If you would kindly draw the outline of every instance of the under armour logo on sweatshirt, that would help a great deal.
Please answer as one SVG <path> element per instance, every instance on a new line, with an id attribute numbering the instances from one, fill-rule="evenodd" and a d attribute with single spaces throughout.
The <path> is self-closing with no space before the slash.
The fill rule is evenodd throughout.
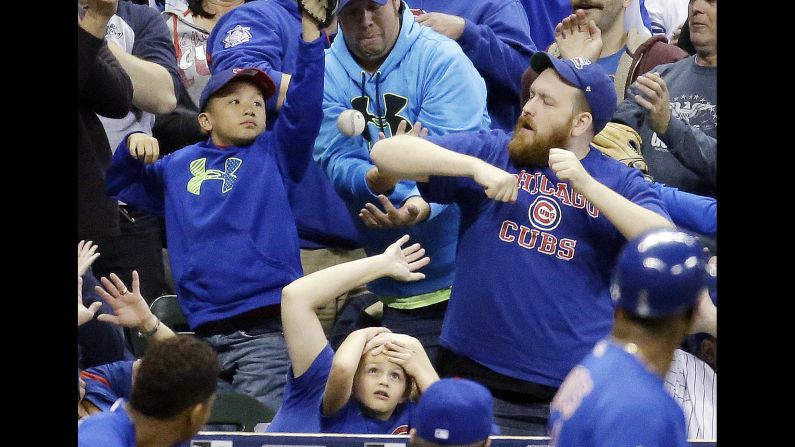
<path id="1" fill-rule="evenodd" d="M 383 130 L 387 137 L 394 136 L 401 121 L 406 121 L 406 132 L 410 131 L 413 127 L 411 122 L 407 119 L 399 114 L 406 109 L 408 102 L 408 98 L 391 93 L 387 93 L 383 95 L 384 115 L 375 115 L 369 112 L 375 107 L 371 102 L 371 99 L 366 96 L 362 96 L 354 98 L 350 101 L 353 109 L 360 111 L 365 118 L 366 122 L 374 124 L 379 130 Z M 367 126 L 362 134 L 365 139 L 369 141 L 372 146 L 377 140 L 370 133 Z M 388 126 L 390 132 L 385 132 Z M 380 114 L 380 109 L 375 112 Z"/>
<path id="2" fill-rule="evenodd" d="M 187 185 L 187 189 L 191 194 L 199 195 L 203 182 L 207 180 L 222 180 L 222 193 L 226 193 L 232 189 L 237 180 L 235 173 L 242 164 L 242 159 L 231 157 L 225 161 L 225 169 L 222 171 L 215 169 L 206 169 L 206 158 L 197 159 L 191 162 L 189 169 L 193 176 L 189 181 Z"/>

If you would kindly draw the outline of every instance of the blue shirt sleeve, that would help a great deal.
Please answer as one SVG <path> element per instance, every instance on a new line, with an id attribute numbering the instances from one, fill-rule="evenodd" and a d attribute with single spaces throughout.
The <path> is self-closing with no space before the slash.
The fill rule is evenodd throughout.
<path id="1" fill-rule="evenodd" d="M 315 41 L 306 42 L 298 36 L 294 37 L 300 39 L 296 70 L 290 83 L 284 106 L 280 113 L 273 130 L 277 146 L 276 154 L 277 161 L 286 177 L 296 183 L 300 182 L 308 166 L 312 161 L 311 156 L 315 140 L 317 138 L 323 116 L 322 101 L 323 91 L 324 55 L 325 36 L 321 34 Z"/>
<path id="2" fill-rule="evenodd" d="M 711 237 L 717 237 L 717 199 L 698 195 L 682 191 L 676 188 L 656 182 L 649 183 L 658 192 L 674 224 L 687 230 Z"/>
<path id="3" fill-rule="evenodd" d="M 284 60 L 285 50 L 289 45 L 288 40 L 300 39 L 300 36 L 288 36 L 281 32 L 277 20 L 271 15 L 284 12 L 279 9 L 262 3 L 261 5 L 236 8 L 224 15 L 214 27 L 208 38 L 208 47 L 210 52 L 212 73 L 236 67 L 256 67 L 268 74 L 276 85 L 276 94 L 267 100 L 267 112 L 274 112 L 281 85 L 282 77 L 281 64 L 276 62 Z M 265 14 L 267 8 L 272 14 Z"/>
<path id="4" fill-rule="evenodd" d="M 516 95 L 518 100 L 522 74 L 530 64 L 530 57 L 538 50 L 530 35 L 529 22 L 525 11 L 518 0 L 505 1 L 498 9 L 491 11 L 476 24 L 467 18 L 464 31 L 457 41 L 483 77 L 495 81 L 493 85 L 505 86 L 507 92 Z"/>
<path id="5" fill-rule="evenodd" d="M 129 134 L 122 139 L 113 156 L 106 178 L 106 193 L 111 197 L 143 210 L 148 213 L 163 216 L 165 211 L 165 192 L 163 175 L 165 167 L 173 155 L 168 155 L 158 160 L 153 164 L 145 164 L 141 161 L 135 159 L 130 155 L 127 143 Z"/>
<path id="6" fill-rule="evenodd" d="M 672 220 L 657 190 L 652 187 L 639 170 L 635 169 L 630 169 L 629 175 L 624 178 L 622 183 L 618 192 L 634 203 L 658 214 L 670 221 Z"/>

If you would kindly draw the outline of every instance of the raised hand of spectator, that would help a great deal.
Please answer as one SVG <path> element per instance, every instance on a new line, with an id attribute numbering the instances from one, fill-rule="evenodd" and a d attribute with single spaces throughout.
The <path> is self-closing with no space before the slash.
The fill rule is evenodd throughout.
<path id="1" fill-rule="evenodd" d="M 115 315 L 102 314 L 97 318 L 101 321 L 130 328 L 135 328 L 141 326 L 150 321 L 154 317 L 149 308 L 144 298 L 140 293 L 138 272 L 134 270 L 132 273 L 132 292 L 128 289 L 117 275 L 113 273 L 110 274 L 110 279 L 103 277 L 101 279 L 102 286 L 95 286 L 95 290 L 99 296 L 113 308 Z"/>
<path id="2" fill-rule="evenodd" d="M 86 271 L 100 255 L 97 251 L 98 245 L 93 245 L 93 241 L 87 241 L 81 240 L 78 244 L 77 258 L 78 260 L 78 268 L 77 272 L 79 277 L 83 275 Z"/>
<path id="3" fill-rule="evenodd" d="M 387 270 L 387 276 L 402 281 L 417 281 L 425 278 L 425 274 L 416 271 L 429 264 L 430 260 L 428 257 L 424 257 L 425 250 L 418 242 L 405 248 L 401 247 L 409 240 L 410 235 L 405 235 L 387 248 L 382 255 L 389 262 Z"/>
<path id="4" fill-rule="evenodd" d="M 77 311 L 78 327 L 92 319 L 101 306 L 102 303 L 98 301 L 93 303 L 87 308 L 84 306 L 82 298 L 82 286 L 83 284 L 82 277 L 78 276 L 77 301 Z"/>
<path id="5" fill-rule="evenodd" d="M 600 30 L 593 20 L 587 20 L 585 13 L 582 9 L 578 9 L 574 13 L 565 18 L 556 26 L 554 31 L 556 43 L 563 59 L 570 59 L 576 57 L 584 57 L 594 61 L 598 60 L 602 51 L 603 43 Z"/>
<path id="6" fill-rule="evenodd" d="M 632 87 L 636 93 L 634 97 L 638 104 L 647 111 L 646 119 L 650 128 L 659 134 L 664 134 L 668 127 L 671 118 L 669 92 L 666 83 L 657 72 L 649 72 L 638 77 Z"/>

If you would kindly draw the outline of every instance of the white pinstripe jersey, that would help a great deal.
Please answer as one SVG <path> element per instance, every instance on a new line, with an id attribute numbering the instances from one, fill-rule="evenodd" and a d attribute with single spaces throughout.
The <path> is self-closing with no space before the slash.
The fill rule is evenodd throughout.
<path id="1" fill-rule="evenodd" d="M 688 431 L 688 439 L 716 439 L 716 417 L 717 411 L 716 407 L 717 375 L 710 366 L 700 359 L 693 355 L 680 349 L 675 349 L 673 360 L 665 378 L 665 388 L 683 409 Z"/>

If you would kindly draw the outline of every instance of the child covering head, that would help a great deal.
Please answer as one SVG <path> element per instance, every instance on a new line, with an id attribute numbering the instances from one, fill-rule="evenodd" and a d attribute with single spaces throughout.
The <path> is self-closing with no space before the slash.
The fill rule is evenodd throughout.
<path id="1" fill-rule="evenodd" d="M 425 276 L 416 271 L 431 262 L 418 243 L 401 249 L 410 236 L 404 236 L 385 250 L 382 254 L 330 267 L 294 281 L 283 290 L 281 311 L 284 330 L 291 365 L 283 404 L 268 428 L 268 432 L 305 432 L 399 434 L 408 432 L 409 415 L 414 405 L 410 398 L 414 385 L 420 393 L 437 380 L 438 376 L 419 341 L 406 335 L 392 333 L 384 327 L 369 327 L 352 332 L 334 353 L 326 338 L 314 309 L 343 292 L 376 279 L 386 276 L 403 281 L 417 281 Z"/>

